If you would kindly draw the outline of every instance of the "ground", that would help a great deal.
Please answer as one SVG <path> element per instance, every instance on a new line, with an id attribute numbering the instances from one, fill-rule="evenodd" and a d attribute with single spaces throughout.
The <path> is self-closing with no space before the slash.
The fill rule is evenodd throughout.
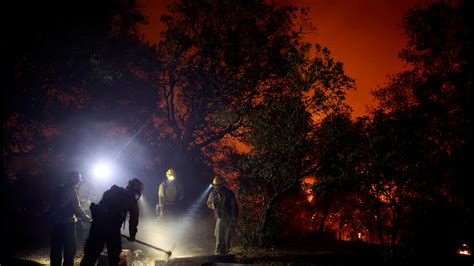
<path id="1" fill-rule="evenodd" d="M 377 253 L 371 245 L 367 246 L 351 247 L 353 243 L 340 243 L 339 247 L 326 249 L 309 247 L 299 249 L 289 248 L 258 248 L 241 245 L 234 246 L 232 249 L 233 256 L 229 258 L 220 258 L 212 257 L 212 252 L 205 252 L 203 248 L 190 249 L 189 252 L 195 251 L 195 255 L 189 256 L 172 256 L 168 262 L 159 263 L 158 265 L 213 265 L 212 262 L 222 262 L 220 263 L 231 262 L 236 264 L 257 265 L 272 265 L 276 266 L 285 265 L 406 265 L 407 261 L 387 261 L 387 257 L 382 253 Z M 32 251 L 19 254 L 11 264 L 1 264 L 4 265 L 23 265 L 28 266 L 49 265 L 49 249 L 43 248 Z M 155 265 L 155 259 L 163 261 L 153 251 L 142 248 L 143 253 L 137 251 L 137 247 L 127 246 L 134 251 L 135 255 L 140 255 L 140 260 L 141 264 L 131 264 L 135 266 L 137 265 L 150 266 Z M 466 258 L 454 257 L 449 260 L 449 265 L 473 265 L 473 258 Z M 432 265 L 433 261 L 416 260 L 416 264 L 421 265 Z M 74 265 L 78 265 L 82 256 L 82 251 L 78 251 Z M 408 261 L 409 264 L 415 261 Z"/>
<path id="2" fill-rule="evenodd" d="M 252 247 L 245 242 L 242 237 L 236 236 L 236 240 L 232 248 L 233 257 L 212 257 L 215 240 L 213 233 L 213 217 L 208 218 L 192 219 L 164 220 L 158 221 L 151 219 L 141 221 L 137 239 L 163 249 L 173 251 L 171 259 L 166 263 L 160 265 L 212 265 L 212 262 L 230 262 L 240 264 L 278 265 L 404 265 L 413 263 L 402 258 L 396 258 L 376 245 L 362 242 L 332 241 L 316 239 L 301 239 L 297 241 L 286 241 L 277 246 L 261 248 Z M 0 265 L 49 265 L 49 247 L 46 234 L 41 243 L 25 245 L 29 242 L 20 243 L 19 247 L 9 254 L 10 261 L 2 260 Z M 133 265 L 155 265 L 155 260 L 161 260 L 165 259 L 165 254 L 135 242 L 131 243 L 123 239 L 123 248 L 131 250 L 132 258 L 141 262 Z M 79 229 L 79 245 L 76 256 L 75 265 L 79 265 L 82 256 L 83 244 L 87 235 L 87 227 Z M 474 265 L 472 258 L 451 257 L 449 265 Z M 416 264 L 431 265 L 430 259 L 423 259 Z M 127 230 L 124 230 L 123 234 L 128 235 Z M 436 265 L 437 260 L 431 259 Z"/>

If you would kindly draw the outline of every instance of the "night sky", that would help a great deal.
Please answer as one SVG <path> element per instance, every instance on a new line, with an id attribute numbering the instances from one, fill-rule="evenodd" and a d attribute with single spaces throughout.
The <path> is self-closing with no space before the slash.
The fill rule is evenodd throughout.
<path id="1" fill-rule="evenodd" d="M 403 70 L 403 63 L 398 57 L 398 53 L 406 44 L 406 39 L 400 26 L 402 21 L 404 11 L 427 1 L 413 0 L 329 0 L 303 0 L 283 1 L 276 1 L 277 5 L 286 4 L 310 7 L 309 15 L 317 31 L 307 37 L 307 41 L 312 43 L 316 42 L 328 47 L 336 59 L 343 62 L 347 74 L 356 79 L 357 90 L 348 92 L 348 100 L 354 111 L 354 116 L 366 115 L 366 105 L 374 105 L 370 91 L 378 86 L 382 86 L 388 81 L 386 76 Z M 147 39 L 153 42 L 159 41 L 162 25 L 159 18 L 166 10 L 166 6 L 171 0 L 156 1 L 152 0 L 142 0 L 145 13 L 149 19 L 149 24 L 141 28 Z"/>

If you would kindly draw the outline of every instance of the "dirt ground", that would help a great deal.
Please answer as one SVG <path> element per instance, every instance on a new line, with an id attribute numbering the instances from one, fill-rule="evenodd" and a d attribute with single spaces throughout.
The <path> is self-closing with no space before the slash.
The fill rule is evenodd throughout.
<path id="1" fill-rule="evenodd" d="M 381 257 L 377 256 L 377 251 L 373 246 L 360 245 L 357 247 L 350 243 L 328 243 L 324 244 L 312 243 L 310 244 L 301 242 L 299 245 L 288 243 L 287 247 L 272 247 L 262 248 L 250 247 L 244 243 L 240 242 L 235 244 L 232 248 L 231 252 L 235 257 L 234 263 L 244 264 L 275 265 L 352 265 L 359 263 L 377 265 L 383 264 Z M 166 265 L 193 265 L 193 261 L 188 258 L 195 256 L 196 257 L 210 256 L 213 254 L 214 242 L 213 236 L 206 238 L 204 234 L 199 241 L 189 241 L 186 243 L 180 242 L 174 243 L 175 247 L 173 251 L 172 260 L 174 262 Z M 137 243 L 131 243 L 123 240 L 123 249 L 131 249 L 132 259 L 142 262 L 136 265 L 150 266 L 155 264 L 155 260 L 164 260 L 164 255 L 149 248 L 144 247 Z M 40 248 L 22 251 L 14 256 L 15 259 L 12 265 L 49 265 L 49 247 Z M 79 246 L 76 254 L 75 265 L 79 265 L 82 254 L 83 247 Z M 162 244 L 163 249 L 169 249 Z"/>
<path id="2" fill-rule="evenodd" d="M 386 252 L 376 245 L 362 242 L 330 241 L 325 241 L 314 239 L 303 239 L 295 241 L 282 243 L 278 246 L 262 248 L 251 247 L 237 234 L 231 252 L 234 256 L 231 263 L 250 265 L 394 265 L 407 265 L 407 261 L 394 260 Z M 173 254 L 167 265 L 202 265 L 188 258 L 212 256 L 214 248 L 215 240 L 213 233 L 213 217 L 195 220 L 163 221 L 158 221 L 151 219 L 140 222 L 137 239 L 166 250 L 172 250 Z M 46 235 L 43 240 L 37 244 L 24 245 L 20 243 L 21 248 L 7 255 L 10 259 L 0 261 L 1 266 L 11 265 L 28 266 L 49 265 L 49 243 Z M 124 249 L 129 249 L 132 259 L 137 261 L 133 266 L 148 266 L 155 265 L 155 260 L 161 260 L 165 258 L 164 254 L 135 242 L 131 243 L 124 239 L 122 243 Z M 83 255 L 83 245 L 87 236 L 87 228 L 81 228 L 75 260 L 75 265 L 79 265 L 81 259 Z M 472 258 L 460 258 L 456 257 L 450 259 L 449 265 L 473 265 Z M 433 265 L 425 261 L 421 261 L 419 265 Z M 124 234 L 128 235 L 125 229 Z M 214 265 L 208 263 L 204 265 Z"/>

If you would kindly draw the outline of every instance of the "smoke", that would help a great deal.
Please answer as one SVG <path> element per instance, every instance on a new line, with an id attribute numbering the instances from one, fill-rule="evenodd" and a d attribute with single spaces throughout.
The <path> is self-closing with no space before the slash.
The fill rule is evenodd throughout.
<path id="1" fill-rule="evenodd" d="M 136 238 L 142 241 L 165 250 L 172 250 L 172 258 L 194 256 L 208 254 L 212 253 L 214 245 L 213 229 L 214 225 L 213 221 L 204 216 L 200 215 L 200 210 L 206 203 L 207 196 L 211 188 L 207 186 L 200 195 L 183 215 L 174 217 L 160 218 L 158 219 L 151 210 L 155 210 L 150 202 L 144 196 L 139 200 L 140 216 L 140 221 Z M 124 243 L 124 249 L 127 244 L 133 251 L 141 250 L 146 254 L 150 261 L 158 260 L 162 260 L 166 257 L 164 253 L 141 245 L 137 243 Z M 124 235 L 128 235 L 128 225 L 123 230 Z"/>

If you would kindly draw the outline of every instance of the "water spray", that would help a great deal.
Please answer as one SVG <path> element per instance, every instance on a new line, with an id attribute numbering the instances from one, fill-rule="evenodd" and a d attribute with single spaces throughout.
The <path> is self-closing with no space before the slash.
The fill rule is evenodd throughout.
<path id="1" fill-rule="evenodd" d="M 206 187 L 206 188 L 198 198 L 190 207 L 184 216 L 183 221 L 181 225 L 179 230 L 182 234 L 187 230 L 190 225 L 192 221 L 192 217 L 194 217 L 202 205 L 202 202 L 205 201 L 207 195 L 212 186 L 208 186 L 210 187 Z"/>

